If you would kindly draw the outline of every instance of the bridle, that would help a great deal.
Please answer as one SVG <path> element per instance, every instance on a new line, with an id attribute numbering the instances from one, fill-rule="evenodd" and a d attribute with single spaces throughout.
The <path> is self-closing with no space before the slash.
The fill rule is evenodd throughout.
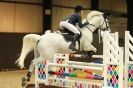
<path id="1" fill-rule="evenodd" d="M 111 27 L 108 25 L 107 24 L 107 20 L 104 14 L 102 14 L 104 19 L 102 23 L 99 27 L 96 28 L 99 29 L 103 31 L 107 30 L 107 29 Z M 100 28 L 104 25 L 104 21 L 106 25 L 106 28 Z M 89 29 L 92 33 L 92 31 L 86 24 L 85 28 L 86 26 L 88 30 Z M 90 24 L 88 25 L 95 26 L 96 26 L 96 25 L 88 23 Z M 87 20 L 87 19 L 86 18 L 86 20 Z"/>

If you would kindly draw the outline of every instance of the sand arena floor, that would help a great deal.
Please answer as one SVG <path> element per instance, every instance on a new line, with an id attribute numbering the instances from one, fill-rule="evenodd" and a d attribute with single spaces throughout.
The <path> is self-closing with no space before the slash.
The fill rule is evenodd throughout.
<path id="1" fill-rule="evenodd" d="M 19 70 L 15 71 L 4 71 L 0 72 L 0 88 L 22 88 L 21 85 L 21 78 L 26 75 L 27 71 L 28 70 Z M 31 78 L 31 81 L 28 83 L 34 84 L 34 72 Z"/>

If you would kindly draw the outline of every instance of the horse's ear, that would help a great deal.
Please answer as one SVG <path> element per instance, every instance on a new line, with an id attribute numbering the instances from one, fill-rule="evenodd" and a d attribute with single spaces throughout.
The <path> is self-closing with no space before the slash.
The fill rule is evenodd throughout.
<path id="1" fill-rule="evenodd" d="M 86 10 L 89 12 L 87 13 L 91 12 L 91 10 Z"/>
<path id="2" fill-rule="evenodd" d="M 106 19 L 107 18 L 105 13 L 104 12 L 103 17 Z"/>
<path id="3" fill-rule="evenodd" d="M 85 10 L 89 13 L 87 15 L 92 11 L 90 10 Z"/>
<path id="4" fill-rule="evenodd" d="M 112 14 L 109 12 L 104 12 L 105 17 L 106 16 L 110 16 Z"/>

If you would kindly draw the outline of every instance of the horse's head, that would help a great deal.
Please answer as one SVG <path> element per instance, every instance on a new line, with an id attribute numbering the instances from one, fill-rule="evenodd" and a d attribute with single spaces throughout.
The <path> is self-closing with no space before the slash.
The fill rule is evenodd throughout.
<path id="1" fill-rule="evenodd" d="M 88 13 L 87 17 L 86 21 L 87 20 L 89 24 L 88 27 L 93 33 L 96 29 L 100 29 L 102 31 L 110 31 L 109 23 L 105 16 L 104 15 L 104 14 L 98 11 L 90 11 L 92 12 Z"/>
<path id="2" fill-rule="evenodd" d="M 111 32 L 108 19 L 106 19 L 103 15 L 103 19 L 102 20 L 104 21 L 101 21 L 100 26 L 97 28 L 100 29 L 102 31 L 107 31 Z"/>

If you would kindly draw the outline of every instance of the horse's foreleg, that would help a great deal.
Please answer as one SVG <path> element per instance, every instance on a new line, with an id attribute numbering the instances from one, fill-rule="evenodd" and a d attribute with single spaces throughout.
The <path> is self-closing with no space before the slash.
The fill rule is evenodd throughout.
<path id="1" fill-rule="evenodd" d="M 88 57 L 89 56 L 90 57 L 94 54 L 96 53 L 97 49 L 89 42 L 85 42 L 83 48 L 85 57 Z M 87 55 L 88 56 L 86 56 L 86 55 Z"/>
<path id="2" fill-rule="evenodd" d="M 96 53 L 97 49 L 92 45 L 91 46 L 92 51 Z"/>
<path id="3" fill-rule="evenodd" d="M 87 42 L 84 44 L 84 46 L 83 50 L 86 51 L 91 51 L 96 52 L 97 50 L 91 43 Z"/>

